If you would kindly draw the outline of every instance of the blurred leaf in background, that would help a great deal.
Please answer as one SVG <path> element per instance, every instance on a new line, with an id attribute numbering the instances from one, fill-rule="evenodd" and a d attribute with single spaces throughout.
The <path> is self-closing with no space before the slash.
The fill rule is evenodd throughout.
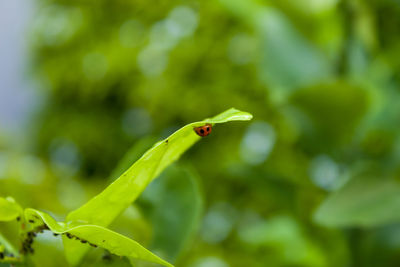
<path id="1" fill-rule="evenodd" d="M 400 3 L 396 0 L 343 0 L 255 1 L 251 0 L 189 1 L 93 1 L 37 0 L 25 39 L 30 47 L 26 65 L 32 90 L 38 97 L 28 98 L 38 106 L 27 118 L 28 125 L 17 134 L 9 135 L 7 126 L 0 125 L 0 196 L 13 196 L 25 206 L 54 211 L 55 218 L 79 207 L 121 174 L 125 164 L 112 171 L 124 154 L 128 166 L 157 140 L 164 138 L 186 123 L 215 114 L 232 106 L 254 114 L 254 121 L 248 124 L 217 126 L 200 146 L 195 146 L 159 180 L 150 185 L 142 198 L 110 226 L 113 230 L 137 238 L 145 245 L 176 261 L 177 266 L 199 267 L 256 266 L 325 266 L 398 267 L 400 262 L 400 221 L 397 215 L 400 153 Z M 35 262 L 43 262 L 47 265 L 65 265 L 61 245 L 50 237 L 40 239 Z M 84 265 L 103 264 L 102 253 L 90 251 Z M 1 223 L 0 230 L 8 239 L 15 230 L 11 223 Z M 15 103 L 3 101 L 2 109 Z M 122 265 L 127 261 L 111 258 Z M 9 62 L 0 64 L 7 71 Z M 46 247 L 46 253 L 41 253 L 39 247 Z"/>

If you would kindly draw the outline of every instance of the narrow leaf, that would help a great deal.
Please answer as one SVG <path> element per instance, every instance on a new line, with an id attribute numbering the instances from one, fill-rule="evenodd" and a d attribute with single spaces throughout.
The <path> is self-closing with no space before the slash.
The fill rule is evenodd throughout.
<path id="1" fill-rule="evenodd" d="M 157 143 L 116 180 L 103 191 L 78 209 L 71 212 L 67 217 L 67 221 L 88 224 L 94 224 L 102 226 L 107 226 L 124 210 L 135 200 L 151 181 L 157 177 L 165 168 L 175 161 L 188 149 L 195 143 L 202 138 L 194 132 L 194 128 L 208 123 L 213 125 L 230 121 L 248 120 L 252 119 L 252 115 L 248 113 L 232 108 L 212 118 L 189 124 L 183 127 L 164 140 Z M 77 265 L 84 254 L 85 250 L 64 238 L 64 244 L 68 261 L 73 265 Z"/>

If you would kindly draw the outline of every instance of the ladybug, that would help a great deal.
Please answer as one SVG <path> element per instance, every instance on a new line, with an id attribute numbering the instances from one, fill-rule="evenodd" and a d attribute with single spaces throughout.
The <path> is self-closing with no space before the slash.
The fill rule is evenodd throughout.
<path id="1" fill-rule="evenodd" d="M 206 125 L 198 127 L 195 127 L 194 130 L 198 136 L 204 137 L 210 134 L 212 130 L 212 125 L 210 124 L 206 124 Z"/>

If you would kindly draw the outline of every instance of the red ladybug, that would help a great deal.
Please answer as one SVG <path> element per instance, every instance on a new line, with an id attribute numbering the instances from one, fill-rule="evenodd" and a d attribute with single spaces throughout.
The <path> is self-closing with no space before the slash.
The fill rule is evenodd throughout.
<path id="1" fill-rule="evenodd" d="M 209 135 L 211 133 L 212 129 L 212 125 L 210 124 L 206 124 L 206 125 L 194 128 L 194 130 L 196 133 L 198 135 L 203 137 Z"/>

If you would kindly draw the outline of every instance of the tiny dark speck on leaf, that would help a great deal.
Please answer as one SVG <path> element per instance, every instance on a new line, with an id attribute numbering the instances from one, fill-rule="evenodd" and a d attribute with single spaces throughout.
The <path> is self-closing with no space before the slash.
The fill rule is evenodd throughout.
<path id="1" fill-rule="evenodd" d="M 112 258 L 110 254 L 108 253 L 102 256 L 103 261 L 104 260 L 109 260 L 107 261 L 112 260 Z"/>
<path id="2" fill-rule="evenodd" d="M 29 220 L 29 223 L 34 223 L 34 220 Z"/>

